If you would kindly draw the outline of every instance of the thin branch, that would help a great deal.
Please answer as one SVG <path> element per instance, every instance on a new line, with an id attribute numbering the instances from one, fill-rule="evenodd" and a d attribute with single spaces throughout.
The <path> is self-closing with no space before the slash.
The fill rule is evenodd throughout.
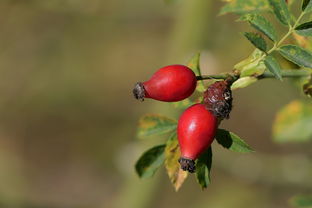
<path id="1" fill-rule="evenodd" d="M 292 78 L 305 77 L 311 75 L 311 74 L 309 71 L 305 70 L 300 70 L 295 69 L 291 70 L 282 70 L 281 72 L 281 76 L 284 78 Z M 197 80 L 201 80 L 218 79 L 225 79 L 229 78 L 233 79 L 233 81 L 237 80 L 239 77 L 233 74 L 219 74 L 217 75 L 208 75 L 196 76 Z M 275 78 L 273 74 L 269 72 L 264 72 L 263 74 L 257 77 L 258 79 L 271 78 Z"/>
<path id="2" fill-rule="evenodd" d="M 206 75 L 196 76 L 197 80 L 201 80 L 216 79 L 223 79 L 232 78 L 236 80 L 237 78 L 238 80 L 238 77 L 230 73 L 226 74 L 222 74 L 212 75 Z"/>
<path id="3" fill-rule="evenodd" d="M 305 77 L 310 75 L 312 74 L 308 71 L 304 70 L 282 70 L 281 72 L 281 76 L 284 78 L 296 78 Z M 258 79 L 269 78 L 275 78 L 275 77 L 272 73 L 268 72 L 265 72 L 265 73 L 259 76 Z"/>

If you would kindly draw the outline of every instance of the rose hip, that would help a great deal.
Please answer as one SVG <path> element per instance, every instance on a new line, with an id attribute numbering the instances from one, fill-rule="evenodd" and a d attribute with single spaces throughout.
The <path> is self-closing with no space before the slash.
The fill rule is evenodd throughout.
<path id="1" fill-rule="evenodd" d="M 154 73 L 152 77 L 148 81 L 142 82 L 138 82 L 133 90 L 133 93 L 136 99 L 143 100 L 146 98 L 150 98 L 156 100 L 168 102 L 173 102 L 180 101 L 190 96 L 195 90 L 197 81 L 196 76 L 193 71 L 189 68 L 183 65 L 170 65 L 160 69 Z"/>
<path id="2" fill-rule="evenodd" d="M 210 85 L 206 91 L 204 93 L 204 98 L 203 102 L 207 109 L 211 111 L 214 115 L 220 119 L 229 118 L 229 115 L 232 109 L 232 93 L 230 88 L 230 84 L 229 82 L 225 80 L 226 81 L 219 81 L 214 83 Z"/>
<path id="3" fill-rule="evenodd" d="M 178 139 L 180 147 L 181 153 L 181 157 L 179 160 L 182 169 L 191 172 L 195 172 L 195 161 L 201 153 L 207 149 L 211 144 L 213 142 L 218 125 L 218 120 L 213 113 L 206 109 L 205 105 L 201 104 L 195 104 L 184 111 L 179 120 L 177 129 Z"/>

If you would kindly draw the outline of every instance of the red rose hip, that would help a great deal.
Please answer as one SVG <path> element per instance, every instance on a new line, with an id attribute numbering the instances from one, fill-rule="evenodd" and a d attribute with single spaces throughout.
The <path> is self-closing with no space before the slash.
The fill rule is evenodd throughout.
<path id="1" fill-rule="evenodd" d="M 178 124 L 177 130 L 178 138 L 179 143 L 181 152 L 181 157 L 179 160 L 182 169 L 186 171 L 193 172 L 195 171 L 195 161 L 201 153 L 207 149 L 211 144 L 213 142 L 218 125 L 218 121 L 212 112 L 206 109 L 205 105 L 201 104 L 195 104 L 185 110 L 179 119 Z"/>
<path id="2" fill-rule="evenodd" d="M 169 102 L 173 102 L 180 101 L 190 96 L 195 90 L 197 81 L 196 76 L 193 71 L 189 68 L 183 65 L 170 65 L 160 69 L 154 73 L 152 77 L 148 81 L 141 83 L 143 82 L 138 82 L 133 90 L 133 93 L 136 99 L 143 100 L 145 98 L 149 98 L 161 101 Z"/>

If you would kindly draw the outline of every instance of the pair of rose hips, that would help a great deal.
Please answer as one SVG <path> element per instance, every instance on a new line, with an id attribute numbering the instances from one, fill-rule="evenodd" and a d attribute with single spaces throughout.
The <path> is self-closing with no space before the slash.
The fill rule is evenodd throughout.
<path id="1" fill-rule="evenodd" d="M 211 144 L 213 142 L 218 125 L 221 120 L 228 117 L 232 107 L 232 96 L 229 81 L 218 81 L 208 87 L 208 88 L 204 93 L 204 98 L 202 103 L 195 104 L 186 109 L 179 118 L 177 129 L 177 134 L 181 152 L 181 156 L 179 160 L 182 169 L 186 171 L 193 172 L 195 171 L 195 161 L 203 151 L 205 151 Z M 170 65 L 160 69 L 147 81 L 142 83 L 140 82 L 136 84 L 133 93 L 136 99 L 143 101 L 145 97 L 161 101 L 170 102 L 180 101 L 192 95 L 197 85 L 197 78 L 193 71 L 188 67 L 181 65 Z"/>

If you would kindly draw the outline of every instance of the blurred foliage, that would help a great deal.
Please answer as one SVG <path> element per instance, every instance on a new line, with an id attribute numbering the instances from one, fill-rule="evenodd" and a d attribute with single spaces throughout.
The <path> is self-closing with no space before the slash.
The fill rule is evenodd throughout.
<path id="1" fill-rule="evenodd" d="M 299 195 L 301 196 L 296 196 L 291 199 L 291 203 L 294 207 L 299 208 L 311 208 L 312 206 L 312 198 L 311 196 L 303 195 Z"/>
<path id="2" fill-rule="evenodd" d="M 152 180 L 140 181 L 134 174 L 133 165 L 140 154 L 155 144 L 153 140 L 141 140 L 135 143 L 137 118 L 148 112 L 156 113 L 161 112 L 176 117 L 170 105 L 147 101 L 143 106 L 131 97 L 131 89 L 137 81 L 146 79 L 155 69 L 167 64 L 184 63 L 194 54 L 202 50 L 201 62 L 203 74 L 213 74 L 231 70 L 235 63 L 248 56 L 253 49 L 238 33 L 248 28 L 240 23 L 234 23 L 236 16 L 217 16 L 224 3 L 219 1 L 193 0 L 174 1 L 171 5 L 159 0 L 148 1 L 138 0 L 125 1 L 117 0 L 55 0 L 51 1 L 35 0 L 1 0 L 0 5 L 0 90 L 1 94 L 0 105 L 0 207 L 28 208 L 45 207 L 49 208 L 116 207 L 154 208 L 159 207 L 232 207 L 275 208 L 284 207 L 288 198 L 311 188 L 311 143 L 275 145 L 270 139 L 271 122 L 278 109 L 294 99 L 299 99 L 299 89 L 293 88 L 291 82 L 262 81 L 236 92 L 231 119 L 221 125 L 246 139 L 257 151 L 254 155 L 244 155 L 240 157 L 215 145 L 214 151 L 213 184 L 203 193 L 192 180 L 187 180 L 178 194 L 174 192 L 161 168 Z M 294 36 L 303 47 L 312 48 L 310 37 Z M 283 31 L 283 27 L 277 26 L 277 33 Z M 302 2 L 294 1 L 294 5 Z"/>
<path id="3" fill-rule="evenodd" d="M 228 4 L 227 4 L 221 9 L 220 14 L 233 13 L 241 14 L 244 13 L 257 12 L 267 10 L 269 10 L 269 6 L 268 1 L 264 0 L 256 0 L 258 1 L 252 0 L 230 0 Z"/>
<path id="4" fill-rule="evenodd" d="M 153 176 L 158 168 L 163 164 L 164 160 L 164 151 L 166 146 L 164 145 L 158 145 L 148 150 L 144 153 L 143 154 L 137 162 L 135 166 L 137 173 L 141 178 L 148 178 Z"/>
<path id="5" fill-rule="evenodd" d="M 312 102 L 302 102 L 297 100 L 293 101 L 280 110 L 276 116 L 273 126 L 273 136 L 275 141 L 280 142 L 299 142 L 308 141 L 312 139 L 312 129 L 310 128 L 312 121 Z"/>

